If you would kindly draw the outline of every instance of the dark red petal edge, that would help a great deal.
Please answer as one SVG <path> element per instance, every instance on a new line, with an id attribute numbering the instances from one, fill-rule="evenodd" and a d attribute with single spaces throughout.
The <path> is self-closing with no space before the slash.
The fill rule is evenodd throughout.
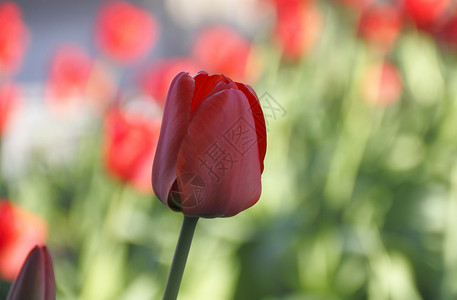
<path id="1" fill-rule="evenodd" d="M 266 153 L 266 145 L 267 141 L 265 121 L 263 112 L 259 101 L 256 94 L 252 88 L 248 85 L 243 84 L 237 82 L 238 89 L 242 91 L 246 96 L 249 102 L 255 124 L 258 142 L 258 147 L 261 173 L 262 175 L 264 168 L 264 160 Z"/>

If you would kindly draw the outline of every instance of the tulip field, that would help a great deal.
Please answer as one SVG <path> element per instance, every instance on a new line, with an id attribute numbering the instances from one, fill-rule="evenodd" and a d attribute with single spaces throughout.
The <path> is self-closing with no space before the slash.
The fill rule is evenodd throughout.
<path id="1" fill-rule="evenodd" d="M 42 1 L 0 1 L 0 299 L 119 300 L 175 299 L 186 300 L 457 300 L 457 13 L 455 0 L 232 0 L 187 2 L 183 0 Z M 181 282 L 178 268 L 185 266 Z"/>

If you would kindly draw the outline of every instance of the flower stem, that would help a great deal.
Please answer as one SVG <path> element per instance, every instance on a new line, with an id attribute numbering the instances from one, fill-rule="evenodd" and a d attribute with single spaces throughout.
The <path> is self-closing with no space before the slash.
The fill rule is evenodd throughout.
<path id="1" fill-rule="evenodd" d="M 177 299 L 177 297 L 182 277 L 187 259 L 193 236 L 198 219 L 198 217 L 194 217 L 184 216 L 184 217 L 180 234 L 173 259 L 168 278 L 167 283 L 164 294 L 162 300 L 173 300 Z"/>

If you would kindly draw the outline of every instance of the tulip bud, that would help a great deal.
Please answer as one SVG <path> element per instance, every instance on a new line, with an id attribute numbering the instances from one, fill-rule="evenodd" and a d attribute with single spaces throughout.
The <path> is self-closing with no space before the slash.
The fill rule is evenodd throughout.
<path id="1" fill-rule="evenodd" d="M 258 201 L 261 191 L 261 177 L 266 149 L 266 132 L 264 116 L 255 92 L 251 87 L 242 83 L 235 82 L 223 75 L 209 75 L 204 72 L 197 73 L 193 78 L 183 71 L 177 75 L 172 82 L 166 100 L 162 125 L 153 165 L 152 180 L 154 192 L 161 201 L 172 209 L 183 212 L 185 216 L 208 217 L 227 217 L 235 215 L 253 205 Z"/>
<path id="2" fill-rule="evenodd" d="M 56 287 L 52 261 L 51 257 L 46 246 L 35 246 L 29 254 L 18 276 L 12 285 L 6 300 L 56 300 Z"/>

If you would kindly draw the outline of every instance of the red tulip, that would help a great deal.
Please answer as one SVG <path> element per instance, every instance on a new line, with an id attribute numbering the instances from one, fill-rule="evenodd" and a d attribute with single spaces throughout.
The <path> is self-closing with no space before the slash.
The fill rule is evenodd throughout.
<path id="1" fill-rule="evenodd" d="M 255 80 L 256 74 L 259 70 L 250 70 L 250 57 L 254 50 L 253 49 L 251 43 L 237 32 L 231 28 L 226 26 L 214 26 L 201 32 L 195 41 L 193 47 L 193 55 L 199 63 L 211 72 L 216 73 L 222 73 L 236 80 Z"/>
<path id="2" fill-rule="evenodd" d="M 402 78 L 394 64 L 387 62 L 382 63 L 377 63 L 368 67 L 364 74 L 363 87 L 362 92 L 365 100 L 373 105 L 384 107 L 391 105 L 400 99 L 402 91 Z"/>
<path id="3" fill-rule="evenodd" d="M 136 112 L 118 109 L 113 109 L 107 116 L 105 122 L 105 133 L 104 146 L 106 166 L 110 173 L 121 180 L 130 184 L 141 192 L 152 192 L 150 185 L 150 174 L 160 129 L 160 118 L 149 118 L 140 113 Z"/>
<path id="4" fill-rule="evenodd" d="M 403 5 L 405 13 L 415 23 L 418 28 L 425 29 L 430 29 L 434 27 L 439 23 L 440 19 L 444 16 L 446 11 L 452 3 L 448 0 L 403 0 Z"/>
<path id="5" fill-rule="evenodd" d="M 169 86 L 173 78 L 178 72 L 183 70 L 190 73 L 196 73 L 199 69 L 196 62 L 189 58 L 174 58 L 170 59 L 164 60 L 152 65 L 145 73 L 141 80 L 141 85 L 144 91 L 163 106 L 165 102 Z"/>
<path id="6" fill-rule="evenodd" d="M 11 1 L 0 3 L 0 74 L 5 73 L 10 73 L 16 70 L 20 66 L 25 50 L 28 39 L 28 30 L 23 22 L 20 9 L 17 4 Z"/>
<path id="7" fill-rule="evenodd" d="M 149 51 L 157 39 L 158 31 L 158 26 L 154 18 L 149 12 L 126 1 L 118 0 L 107 3 L 103 6 L 99 14 L 96 32 L 96 41 L 101 50 L 110 56 L 111 58 L 120 63 L 129 63 L 142 57 Z"/>
<path id="8" fill-rule="evenodd" d="M 56 287 L 52 259 L 46 246 L 35 246 L 29 253 L 17 279 L 13 283 L 6 300 L 56 300 Z"/>
<path id="9" fill-rule="evenodd" d="M 359 22 L 359 34 L 369 43 L 382 52 L 388 52 L 394 45 L 401 30 L 402 24 L 402 17 L 400 11 L 396 6 L 387 4 L 382 4 L 378 5 L 375 5 L 362 12 Z"/>
<path id="10" fill-rule="evenodd" d="M 283 9 L 278 11 L 274 34 L 275 41 L 279 45 L 283 52 L 284 57 L 291 60 L 297 60 L 310 51 L 316 42 L 322 30 L 323 22 L 323 17 L 318 7 L 312 3 L 307 3 L 299 2 L 296 7 L 289 7 L 289 9 Z"/>
<path id="11" fill-rule="evenodd" d="M 223 75 L 209 75 L 205 72 L 197 73 L 193 78 L 187 73 L 181 72 L 172 81 L 165 104 L 163 121 L 153 166 L 152 181 L 154 192 L 161 201 L 172 209 L 181 212 L 188 216 L 213 217 L 227 217 L 235 215 L 253 205 L 258 201 L 261 191 L 261 177 L 266 149 L 266 133 L 264 116 L 255 93 L 250 86 L 235 82 Z"/>
<path id="12" fill-rule="evenodd" d="M 0 135 L 1 137 L 6 128 L 12 115 L 17 108 L 20 104 L 20 93 L 18 87 L 13 84 L 9 83 L 2 86 L 0 86 Z"/>
<path id="13" fill-rule="evenodd" d="M 44 243 L 47 235 L 47 226 L 44 220 L 35 215 L 20 208 L 5 200 L 0 200 L 0 276 L 6 280 L 13 280 L 17 275 L 29 251 L 34 245 Z"/>

